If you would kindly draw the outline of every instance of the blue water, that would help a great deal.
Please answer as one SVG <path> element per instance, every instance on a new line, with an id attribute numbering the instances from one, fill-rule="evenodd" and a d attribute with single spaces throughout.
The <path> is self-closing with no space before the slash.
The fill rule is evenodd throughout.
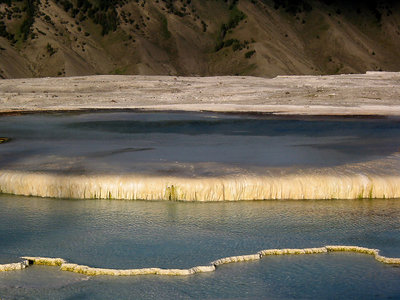
<path id="1" fill-rule="evenodd" d="M 0 208 L 2 219 L 0 227 L 0 263 L 18 261 L 18 256 L 26 255 L 35 256 L 61 257 L 73 262 L 97 267 L 126 268 L 148 267 L 185 268 L 201 264 L 206 264 L 215 259 L 232 255 L 251 254 L 263 249 L 316 247 L 330 244 L 339 245 L 354 245 L 382 249 L 382 255 L 400 258 L 400 200 L 273 201 L 202 203 L 89 200 L 62 200 L 11 196 L 3 195 L 0 199 Z M 400 297 L 400 268 L 379 263 L 369 256 L 345 253 L 331 253 L 305 256 L 266 257 L 257 262 L 243 263 L 221 266 L 214 273 L 200 274 L 184 278 L 152 276 L 132 277 L 89 277 L 57 270 L 57 268 L 34 266 L 22 271 L 0 273 L 0 297 L 68 298 L 203 298 L 335 298 L 339 296 L 349 298 L 375 298 Z"/>
<path id="2" fill-rule="evenodd" d="M 353 245 L 381 249 L 381 254 L 390 257 L 400 257 L 400 200 L 264 201 L 203 203 L 54 199 L 0 195 L 0 263 L 16 262 L 23 256 L 61 257 L 71 262 L 97 267 L 126 269 L 143 267 L 184 268 L 205 264 L 222 257 L 255 253 L 261 249 L 318 247 L 326 245 Z M 204 164 L 201 175 L 207 172 L 207 163 L 220 163 L 229 166 L 330 166 L 381 158 L 398 151 L 400 144 L 400 124 L 397 119 L 358 119 L 302 120 L 252 116 L 175 113 L 87 113 L 14 116 L 0 116 L 0 135 L 12 138 L 11 142 L 0 144 L 0 169 L 77 173 L 122 173 L 151 171 L 171 173 L 174 164 Z M 380 264 L 370 256 L 348 253 L 328 253 L 319 255 L 266 257 L 259 261 L 220 266 L 215 272 L 183 277 L 142 276 L 136 277 L 91 277 L 59 271 L 57 267 L 32 266 L 24 270 L 0 273 L 0 299 L 180 299 L 197 298 L 275 299 L 302 298 L 325 299 L 349 298 L 366 299 L 400 298 L 400 267 Z"/>
<path id="3" fill-rule="evenodd" d="M 242 116 L 205 113 L 134 113 L 97 113 L 6 116 L 0 117 L 0 135 L 12 138 L 11 142 L 2 144 L 0 148 L 0 168 L 9 169 L 85 174 L 90 173 L 155 172 L 159 174 L 172 171 L 179 163 L 182 168 L 176 172 L 182 172 L 183 166 L 206 163 L 218 163 L 230 166 L 312 166 L 328 166 L 379 159 L 398 151 L 400 147 L 400 122 L 396 119 L 352 119 L 300 120 L 246 115 Z M 207 171 L 197 171 L 196 175 L 207 175 Z"/>

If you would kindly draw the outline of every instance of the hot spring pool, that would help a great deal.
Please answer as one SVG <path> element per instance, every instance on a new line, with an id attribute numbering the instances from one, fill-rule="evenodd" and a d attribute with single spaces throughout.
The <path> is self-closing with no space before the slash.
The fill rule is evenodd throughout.
<path id="1" fill-rule="evenodd" d="M 175 268 L 184 269 L 207 264 L 220 258 L 252 254 L 264 249 L 309 248 L 330 245 L 351 245 L 381 250 L 380 254 L 387 257 L 400 257 L 400 203 L 397 197 L 399 158 L 397 154 L 400 144 L 400 124 L 397 119 L 287 119 L 259 116 L 182 113 L 120 113 L 95 113 L 4 116 L 0 118 L 0 135 L 11 138 L 11 142 L 0 144 L 0 187 L 3 192 L 32 196 L 0 195 L 0 264 L 22 261 L 21 256 L 59 257 L 73 263 L 98 268 L 125 269 L 156 267 L 166 269 Z M 400 298 L 400 269 L 397 264 L 383 264 L 370 255 L 348 252 L 328 252 L 319 254 L 266 256 L 254 261 L 219 265 L 214 272 L 179 277 L 155 275 L 128 276 L 90 276 L 63 271 L 56 267 L 34 265 L 22 270 L 0 272 L 0 298 L 66 299 L 71 298 L 254 298 L 282 299 L 293 298 Z M 327 195 L 323 199 L 337 198 L 341 195 L 362 199 L 330 200 L 301 200 L 309 195 Z M 252 199 L 286 199 L 269 201 L 240 201 Z M 144 199 L 147 192 L 151 193 L 150 201 L 127 199 Z M 369 199 L 387 195 L 394 199 Z"/>
<path id="2" fill-rule="evenodd" d="M 0 185 L 2 193 L 63 198 L 79 198 L 171 200 L 209 201 L 270 199 L 395 198 L 400 197 L 399 184 L 400 156 L 397 152 L 400 146 L 400 122 L 396 119 L 296 119 L 274 118 L 269 116 L 231 115 L 200 113 L 97 113 L 3 116 L 0 120 L 1 134 L 13 140 L 0 146 Z"/>

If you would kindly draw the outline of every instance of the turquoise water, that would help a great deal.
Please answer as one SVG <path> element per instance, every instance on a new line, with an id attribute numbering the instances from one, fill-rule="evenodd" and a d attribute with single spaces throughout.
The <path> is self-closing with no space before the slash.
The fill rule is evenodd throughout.
<path id="1" fill-rule="evenodd" d="M 0 263 L 19 261 L 18 257 L 23 255 L 36 256 L 61 257 L 73 262 L 98 267 L 121 268 L 153 267 L 184 268 L 207 263 L 221 257 L 254 253 L 262 249 L 316 247 L 330 244 L 339 245 L 355 245 L 380 249 L 383 256 L 400 257 L 400 200 L 271 201 L 204 203 L 86 200 L 63 200 L 21 197 L 4 195 L 0 197 L 0 208 L 2 219 L 0 226 Z M 200 274 L 182 278 L 175 277 L 145 276 L 123 278 L 119 277 L 90 277 L 60 271 L 55 267 L 34 266 L 25 270 L 0 273 L 0 297 L 57 298 L 157 298 L 161 296 L 169 298 L 338 298 L 377 298 L 400 297 L 400 268 L 381 264 L 369 256 L 347 253 L 330 253 L 305 256 L 266 257 L 256 262 L 241 263 L 221 266 L 214 273 Z"/>

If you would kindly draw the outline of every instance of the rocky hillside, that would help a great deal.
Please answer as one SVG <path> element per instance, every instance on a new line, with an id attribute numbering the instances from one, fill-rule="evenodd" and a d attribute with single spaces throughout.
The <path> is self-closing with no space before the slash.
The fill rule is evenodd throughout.
<path id="1" fill-rule="evenodd" d="M 346 1 L 337 0 L 109 0 L 0 0 L 0 78 L 85 75 L 96 74 L 225 75 L 250 75 L 270 77 L 280 74 L 317 74 L 362 73 L 368 70 L 400 71 L 400 5 L 398 1 L 384 0 Z"/>

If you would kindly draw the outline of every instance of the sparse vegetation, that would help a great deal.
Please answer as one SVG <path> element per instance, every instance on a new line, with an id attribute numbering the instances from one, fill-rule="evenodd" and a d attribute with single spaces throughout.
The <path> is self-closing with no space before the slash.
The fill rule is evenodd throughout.
<path id="1" fill-rule="evenodd" d="M 54 23 L 51 19 L 50 16 L 46 15 L 45 14 L 44 20 L 48 23 L 52 25 L 54 25 Z"/>
<path id="2" fill-rule="evenodd" d="M 203 33 L 204 32 L 208 31 L 207 30 L 207 25 L 203 20 L 201 21 Z"/>
<path id="3" fill-rule="evenodd" d="M 161 17 L 161 34 L 165 39 L 169 39 L 171 36 L 171 34 L 169 30 L 168 29 L 168 22 L 167 18 L 163 15 Z"/>
<path id="4" fill-rule="evenodd" d="M 256 52 L 255 50 L 252 50 L 245 53 L 245 58 L 248 59 L 252 57 Z"/>
<path id="5" fill-rule="evenodd" d="M 4 37 L 8 39 L 8 40 L 12 40 L 14 39 L 14 35 L 8 32 L 7 29 L 6 24 L 2 21 L 0 21 L 0 37 Z"/>
<path id="6" fill-rule="evenodd" d="M 47 43 L 46 49 L 49 55 L 50 56 L 54 55 L 57 51 L 54 49 L 50 43 Z"/>
<path id="7" fill-rule="evenodd" d="M 119 22 L 119 18 L 116 10 L 116 6 L 124 2 L 121 0 L 113 0 L 109 1 L 105 0 L 98 0 L 94 1 L 84 0 L 77 0 L 75 4 L 68 0 L 55 0 L 60 6 L 74 18 L 78 18 L 80 22 L 84 21 L 89 18 L 96 24 L 100 25 L 102 29 L 101 34 L 105 35 L 112 31 L 114 31 L 118 28 Z"/>
<path id="8" fill-rule="evenodd" d="M 242 42 L 237 39 L 227 39 L 229 40 L 222 41 L 220 45 L 221 48 L 220 49 L 228 47 L 232 47 L 232 49 L 235 53 L 235 51 L 239 51 L 247 47 L 248 47 L 249 42 L 246 40 Z"/>
<path id="9" fill-rule="evenodd" d="M 8 6 L 11 6 L 11 0 L 0 0 L 0 4 L 4 3 L 5 4 Z"/>
<path id="10" fill-rule="evenodd" d="M 215 51 L 218 51 L 224 47 L 224 41 L 225 37 L 229 30 L 231 30 L 235 28 L 240 22 L 241 21 L 246 18 L 246 15 L 241 11 L 237 8 L 236 3 L 238 1 L 234 1 L 234 3 L 230 5 L 229 11 L 230 9 L 230 14 L 229 19 L 227 23 L 223 23 L 220 28 L 220 33 L 215 47 Z"/>
<path id="11" fill-rule="evenodd" d="M 23 40 L 26 41 L 31 33 L 31 28 L 34 22 L 35 12 L 36 14 L 37 7 L 39 0 L 25 0 L 25 4 L 24 9 L 26 13 L 26 16 L 20 27 L 20 32 Z"/>
<path id="12" fill-rule="evenodd" d="M 277 9 L 283 8 L 288 13 L 295 15 L 298 13 L 305 12 L 309 12 L 313 9 L 312 8 L 311 4 L 306 0 L 274 0 L 274 8 Z"/>
<path id="13" fill-rule="evenodd" d="M 122 67 L 124 68 L 116 68 L 114 71 L 110 72 L 111 74 L 118 75 L 122 75 L 126 73 L 127 67 Z"/>

